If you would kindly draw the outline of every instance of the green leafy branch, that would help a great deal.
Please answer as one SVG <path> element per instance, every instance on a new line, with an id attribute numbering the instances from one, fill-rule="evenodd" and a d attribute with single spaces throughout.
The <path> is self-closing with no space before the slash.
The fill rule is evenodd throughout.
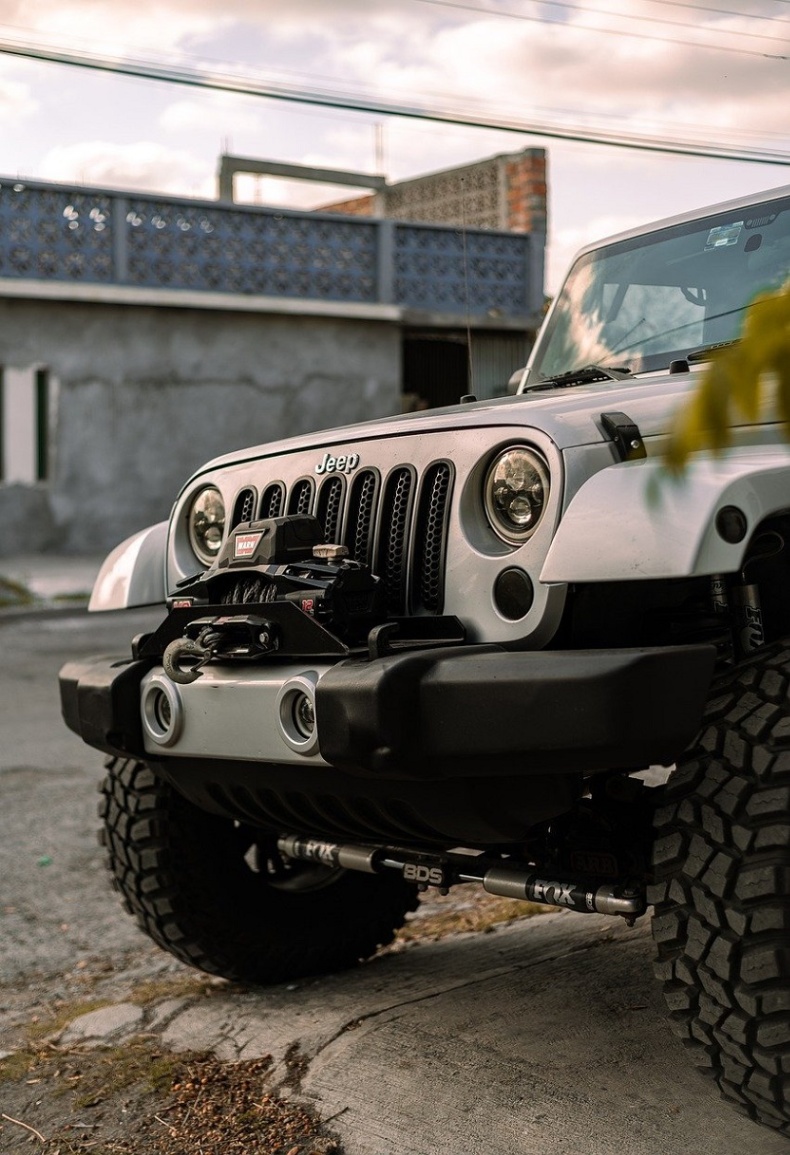
<path id="1" fill-rule="evenodd" d="M 718 454 L 732 443 L 732 428 L 742 419 L 749 423 L 755 423 L 764 400 L 773 400 L 786 438 L 790 441 L 790 280 L 780 290 L 759 295 L 748 308 L 739 343 L 715 354 L 702 376 L 700 384 L 687 403 L 678 412 L 665 453 L 667 470 L 676 476 L 682 474 L 692 452 L 707 448 Z"/>

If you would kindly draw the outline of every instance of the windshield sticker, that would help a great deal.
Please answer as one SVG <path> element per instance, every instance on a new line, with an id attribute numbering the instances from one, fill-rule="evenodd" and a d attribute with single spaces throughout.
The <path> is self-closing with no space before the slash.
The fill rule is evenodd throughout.
<path id="1" fill-rule="evenodd" d="M 741 221 L 733 224 L 715 227 L 710 230 L 705 247 L 706 251 L 713 249 L 737 244 L 745 223 Z"/>

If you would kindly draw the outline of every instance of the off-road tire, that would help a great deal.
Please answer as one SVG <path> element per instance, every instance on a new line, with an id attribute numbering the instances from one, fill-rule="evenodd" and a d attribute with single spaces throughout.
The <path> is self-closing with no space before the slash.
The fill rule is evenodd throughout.
<path id="1" fill-rule="evenodd" d="M 248 984 L 267 984 L 349 967 L 388 943 L 417 904 L 416 889 L 396 875 L 369 875 L 308 865 L 290 881 L 273 883 L 264 872 L 254 873 L 247 861 L 250 844 L 261 834 L 195 807 L 145 764 L 134 760 L 111 760 L 100 790 L 101 841 L 107 851 L 107 863 L 126 909 L 153 940 L 182 961 L 203 971 Z"/>
<path id="2" fill-rule="evenodd" d="M 656 817 L 654 880 L 647 897 L 655 905 L 653 931 L 658 950 L 657 968 L 674 1025 L 698 1065 L 715 1079 L 722 1093 L 750 1117 L 790 1136 L 790 645 L 774 644 L 740 665 L 714 689 L 696 745 L 679 761 Z"/>

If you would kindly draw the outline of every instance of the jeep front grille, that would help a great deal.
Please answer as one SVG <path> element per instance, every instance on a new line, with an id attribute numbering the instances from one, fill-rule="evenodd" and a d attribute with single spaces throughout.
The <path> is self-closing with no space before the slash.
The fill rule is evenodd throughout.
<path id="1" fill-rule="evenodd" d="M 326 541 L 346 544 L 352 559 L 371 565 L 373 571 L 385 583 L 387 611 L 394 616 L 419 611 L 437 615 L 443 611 L 445 554 L 453 470 L 448 461 L 433 462 L 421 476 L 411 463 L 395 466 L 383 479 L 376 469 L 366 467 L 347 479 L 338 474 L 324 478 L 317 491 L 311 478 L 303 476 L 289 485 L 278 482 L 265 486 L 257 515 L 263 518 L 281 516 L 286 509 L 289 514 L 315 514 L 322 525 Z M 247 487 L 238 496 L 233 510 L 239 510 L 242 496 L 252 491 Z"/>

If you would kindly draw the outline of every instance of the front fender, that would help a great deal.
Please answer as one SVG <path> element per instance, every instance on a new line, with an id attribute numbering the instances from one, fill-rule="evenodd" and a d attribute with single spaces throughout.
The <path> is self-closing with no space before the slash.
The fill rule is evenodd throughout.
<path id="1" fill-rule="evenodd" d="M 615 464 L 594 475 L 575 494 L 562 518 L 540 575 L 543 582 L 556 583 L 644 580 L 734 572 L 741 568 L 749 538 L 764 517 L 790 508 L 790 450 L 756 446 L 735 450 L 714 459 L 710 454 L 697 454 L 680 480 L 669 477 L 660 458 Z M 726 506 L 736 506 L 747 516 L 748 530 L 742 542 L 726 543 L 716 529 L 716 514 Z"/>
<path id="2" fill-rule="evenodd" d="M 138 533 L 127 539 L 114 549 L 104 561 L 94 585 L 89 604 L 89 611 L 104 611 L 143 606 L 164 604 L 166 596 L 165 573 L 168 522 L 163 521 Z"/>

